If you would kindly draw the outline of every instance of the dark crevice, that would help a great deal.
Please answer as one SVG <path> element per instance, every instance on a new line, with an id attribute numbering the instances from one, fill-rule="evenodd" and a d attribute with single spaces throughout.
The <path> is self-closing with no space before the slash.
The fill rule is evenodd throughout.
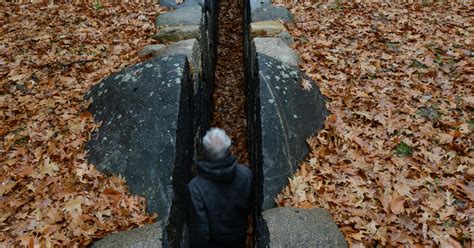
<path id="1" fill-rule="evenodd" d="M 212 96 L 213 108 L 211 126 L 219 127 L 225 130 L 232 140 L 232 152 L 238 159 L 239 163 L 248 165 L 254 173 L 255 171 L 252 166 L 253 164 L 249 161 L 247 115 L 247 105 L 246 98 L 248 90 L 246 84 L 244 69 L 246 62 L 245 58 L 246 48 L 246 37 L 248 37 L 248 30 L 245 30 L 245 13 L 248 0 L 225 0 L 219 2 L 219 18 L 217 60 L 215 75 L 215 82 Z M 249 226 L 246 247 L 254 247 L 254 214 L 249 217 Z"/>
<path id="2" fill-rule="evenodd" d="M 243 43 L 243 0 L 239 1 L 233 0 L 220 1 L 218 43 L 218 54 L 216 70 L 215 74 L 216 78 L 214 86 L 213 103 L 212 126 L 223 128 L 233 141 L 232 150 L 233 154 L 236 155 L 240 163 L 248 164 L 247 143 L 247 126 L 245 108 L 244 54 Z"/>

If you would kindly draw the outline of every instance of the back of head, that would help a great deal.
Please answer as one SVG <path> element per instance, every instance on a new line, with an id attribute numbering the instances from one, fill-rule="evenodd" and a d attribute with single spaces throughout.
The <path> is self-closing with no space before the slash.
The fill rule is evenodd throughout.
<path id="1" fill-rule="evenodd" d="M 204 137 L 202 141 L 204 152 L 208 160 L 214 161 L 219 160 L 225 158 L 228 154 L 230 149 L 231 143 L 230 139 L 225 132 L 225 131 L 219 128 L 211 128 Z"/>

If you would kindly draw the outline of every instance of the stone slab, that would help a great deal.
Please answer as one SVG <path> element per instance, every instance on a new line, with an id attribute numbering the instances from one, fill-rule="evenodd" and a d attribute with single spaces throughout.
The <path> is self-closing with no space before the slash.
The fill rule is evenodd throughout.
<path id="1" fill-rule="evenodd" d="M 95 86 L 85 96 L 93 100 L 89 110 L 94 116 L 95 120 L 102 123 L 98 131 L 94 133 L 86 146 L 89 155 L 88 159 L 100 170 L 104 172 L 123 176 L 126 180 L 132 194 L 143 195 L 147 201 L 147 212 L 152 213 L 158 212 L 158 220 L 163 220 L 172 227 L 167 229 L 170 237 L 178 237 L 184 224 L 184 215 L 182 211 L 187 203 L 185 197 L 187 191 L 186 184 L 190 180 L 193 149 L 193 96 L 192 81 L 186 56 L 182 55 L 174 56 L 161 56 L 124 69 L 108 77 Z"/>
<path id="2" fill-rule="evenodd" d="M 202 11 L 201 6 L 197 5 L 191 5 L 176 10 L 164 13 L 157 16 L 156 21 L 156 26 L 159 28 L 167 26 L 192 25 L 200 25 L 201 21 Z"/>
<path id="3" fill-rule="evenodd" d="M 263 38 L 254 38 L 253 41 L 255 45 L 257 53 L 265 54 L 266 55 L 287 64 L 296 67 L 298 67 L 301 61 L 297 53 L 288 46 L 283 40 L 279 38 L 274 38 L 267 37 Z"/>
<path id="4" fill-rule="evenodd" d="M 266 231 L 266 235 L 259 237 L 258 243 L 258 247 L 287 247 L 304 248 L 308 247 L 329 248 L 347 248 L 348 244 L 345 240 L 343 235 L 333 220 L 329 212 L 321 208 L 307 209 L 286 208 L 276 208 L 265 211 L 262 214 Z"/>
<path id="5" fill-rule="evenodd" d="M 156 34 L 154 36 L 155 39 L 162 42 L 176 42 L 181 40 L 194 39 L 192 38 L 199 39 L 200 37 L 200 30 L 199 25 L 187 25 L 185 26 L 172 26 L 160 28 Z"/>
<path id="6" fill-rule="evenodd" d="M 259 22 L 255 22 L 251 23 L 251 36 L 252 38 L 257 37 L 275 37 L 279 35 L 280 33 L 284 32 L 288 32 L 288 31 L 285 26 L 281 23 L 276 21 L 261 21 Z"/>
<path id="7" fill-rule="evenodd" d="M 270 5 L 272 6 L 265 6 L 255 9 L 252 13 L 252 22 L 266 21 L 275 20 L 275 21 L 280 20 L 287 25 L 292 26 L 294 25 L 294 18 L 293 16 L 288 9 L 284 8 L 285 7 L 276 6 Z"/>
<path id="8" fill-rule="evenodd" d="M 94 248 L 161 248 L 163 239 L 162 235 L 163 231 L 160 222 L 151 224 L 141 227 L 130 230 L 112 234 L 110 234 L 100 240 L 94 242 L 91 247 Z"/>
<path id="9" fill-rule="evenodd" d="M 248 87 L 249 92 L 247 96 L 250 132 L 252 143 L 250 147 L 251 160 L 256 171 L 257 179 L 260 183 L 257 187 L 256 199 L 257 209 L 266 210 L 275 206 L 274 199 L 277 195 L 288 183 L 288 179 L 297 171 L 299 163 L 309 151 L 306 143 L 306 139 L 322 128 L 328 112 L 325 106 L 325 100 L 314 82 L 297 68 L 281 62 L 264 54 L 256 53 L 253 44 L 253 65 L 251 69 L 252 78 Z M 308 80 L 314 86 L 310 91 L 304 90 L 301 84 L 302 80 Z"/>
<path id="10" fill-rule="evenodd" d="M 181 8 L 196 5 L 203 5 L 201 4 L 205 1 L 203 0 L 183 0 L 182 3 L 178 4 L 177 5 L 176 0 L 158 0 L 158 1 L 161 6 L 178 9 Z"/>

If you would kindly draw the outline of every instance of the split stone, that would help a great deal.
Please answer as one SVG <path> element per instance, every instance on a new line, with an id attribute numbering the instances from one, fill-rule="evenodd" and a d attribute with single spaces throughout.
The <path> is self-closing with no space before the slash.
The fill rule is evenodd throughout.
<path id="1" fill-rule="evenodd" d="M 282 62 L 290 65 L 296 67 L 298 67 L 301 62 L 299 57 L 296 52 L 289 47 L 282 39 L 278 38 L 254 38 L 253 41 L 255 43 L 256 51 L 259 53 L 267 55 Z"/>
<path id="2" fill-rule="evenodd" d="M 122 232 L 111 234 L 93 243 L 92 248 L 161 248 L 163 239 L 162 234 L 163 231 L 160 222 L 150 224 L 143 227 L 138 228 Z"/>
<path id="3" fill-rule="evenodd" d="M 159 55 L 162 50 L 166 47 L 166 45 L 160 44 L 154 44 L 152 45 L 148 45 L 143 48 L 138 54 L 138 56 L 143 57 L 150 55 L 157 56 Z"/>
<path id="4" fill-rule="evenodd" d="M 325 99 L 316 86 L 307 92 L 301 85 L 302 80 L 308 80 L 313 86 L 317 85 L 296 67 L 291 66 L 262 53 L 257 53 L 250 56 L 254 58 L 250 64 L 252 79 L 248 86 L 249 91 L 247 98 L 248 103 L 249 129 L 251 143 L 250 150 L 252 165 L 256 170 L 257 179 L 260 183 L 257 187 L 256 205 L 257 211 L 270 209 L 275 206 L 274 200 L 278 193 L 288 184 L 288 180 L 298 169 L 298 165 L 309 152 L 306 139 L 322 128 L 328 112 L 325 106 Z"/>
<path id="5" fill-rule="evenodd" d="M 156 21 L 156 26 L 159 28 L 167 26 L 191 25 L 200 25 L 201 21 L 202 11 L 201 6 L 197 5 L 191 5 L 178 9 L 174 11 L 164 13 L 157 16 Z"/>
<path id="6" fill-rule="evenodd" d="M 282 20 L 286 25 L 293 26 L 294 24 L 294 20 L 293 16 L 288 9 L 284 8 L 285 7 L 273 6 L 265 6 L 257 9 L 252 12 L 252 22 L 266 21 L 273 20 Z"/>
<path id="7" fill-rule="evenodd" d="M 171 237 L 166 241 L 172 244 L 180 241 L 186 217 L 184 211 L 189 202 L 185 197 L 187 190 L 186 185 L 191 178 L 191 167 L 194 147 L 193 136 L 193 96 L 192 81 L 186 56 L 181 55 L 173 56 L 159 56 L 127 68 L 106 78 L 96 85 L 86 94 L 86 98 L 94 100 L 89 109 L 97 121 L 103 123 L 96 133 L 95 131 L 86 146 L 89 155 L 88 160 L 95 165 L 100 171 L 124 177 L 132 194 L 145 196 L 147 205 L 147 213 L 158 213 L 158 220 L 164 221 L 163 229 L 168 233 L 164 237 Z"/>
<path id="8" fill-rule="evenodd" d="M 265 234 L 258 238 L 258 247 L 288 247 L 303 248 L 310 247 L 333 248 L 347 248 L 348 244 L 345 240 L 343 235 L 336 224 L 333 220 L 329 212 L 321 208 L 307 209 L 299 209 L 286 207 L 284 208 L 275 208 L 263 212 L 263 219 Z"/>
<path id="9" fill-rule="evenodd" d="M 189 62 L 191 67 L 191 73 L 195 75 L 194 79 L 197 80 L 196 78 L 201 71 L 201 53 L 200 46 L 199 42 L 195 39 L 187 39 L 189 40 L 184 40 L 176 42 L 165 47 L 164 49 L 160 50 L 158 54 L 162 56 L 168 56 L 183 55 L 187 56 Z"/>
<path id="10" fill-rule="evenodd" d="M 159 30 L 155 35 L 154 38 L 160 41 L 167 41 L 174 42 L 182 40 L 190 39 L 194 38 L 199 39 L 200 35 L 200 29 L 198 25 L 189 25 L 185 26 L 173 26 L 161 28 Z"/>
<path id="11" fill-rule="evenodd" d="M 261 21 L 259 22 L 255 22 L 251 23 L 251 38 L 258 37 L 275 37 L 279 35 L 280 33 L 284 32 L 288 32 L 288 31 L 282 23 L 275 21 Z"/>
<path id="12" fill-rule="evenodd" d="M 158 0 L 158 1 L 161 6 L 178 9 L 181 8 L 196 5 L 202 5 L 204 1 L 205 0 L 183 0 L 183 2 L 179 4 L 176 3 L 176 0 Z"/>

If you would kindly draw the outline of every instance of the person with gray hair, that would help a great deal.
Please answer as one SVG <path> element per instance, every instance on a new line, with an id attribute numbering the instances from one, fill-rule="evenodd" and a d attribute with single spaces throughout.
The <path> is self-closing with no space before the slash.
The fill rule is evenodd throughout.
<path id="1" fill-rule="evenodd" d="M 206 159 L 197 163 L 197 169 L 198 175 L 192 179 L 188 185 L 192 206 L 190 206 L 188 213 L 188 226 L 190 234 L 191 247 L 245 247 L 247 224 L 248 216 L 251 210 L 252 186 L 252 172 L 245 166 L 238 164 L 236 158 L 230 152 L 231 144 L 231 140 L 227 135 L 224 130 L 217 128 L 211 128 L 206 134 L 202 140 L 203 151 Z"/>

